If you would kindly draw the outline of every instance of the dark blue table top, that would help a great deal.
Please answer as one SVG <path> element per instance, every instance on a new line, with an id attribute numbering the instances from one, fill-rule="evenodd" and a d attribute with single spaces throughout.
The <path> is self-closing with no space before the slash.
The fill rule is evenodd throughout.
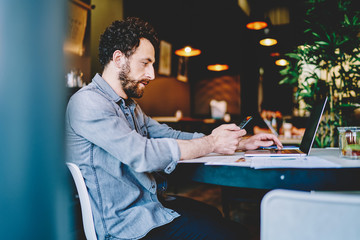
<path id="1" fill-rule="evenodd" d="M 316 150 L 311 154 L 327 158 L 331 161 L 339 163 L 344 167 L 338 168 L 314 168 L 310 169 L 302 168 L 286 168 L 264 169 L 254 169 L 249 167 L 227 166 L 207 165 L 200 163 L 178 164 L 177 168 L 171 175 L 171 181 L 180 182 L 185 180 L 231 187 L 259 189 L 289 189 L 310 191 L 311 190 L 334 191 L 347 191 L 360 190 L 360 160 L 347 160 L 338 157 L 335 150 Z"/>

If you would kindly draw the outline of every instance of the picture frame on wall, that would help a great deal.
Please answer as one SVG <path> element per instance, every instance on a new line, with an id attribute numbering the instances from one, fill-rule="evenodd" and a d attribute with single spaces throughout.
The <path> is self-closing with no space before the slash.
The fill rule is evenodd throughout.
<path id="1" fill-rule="evenodd" d="M 160 43 L 160 51 L 159 64 L 159 68 L 158 73 L 162 75 L 169 76 L 171 75 L 171 57 L 172 45 L 169 43 L 163 40 L 161 40 Z"/>
<path id="2" fill-rule="evenodd" d="M 85 50 L 83 44 L 85 33 L 87 23 L 87 19 L 88 9 L 85 8 L 79 5 L 74 2 L 69 2 L 68 29 L 67 35 L 64 44 L 64 51 L 72 53 L 81 56 L 83 55 Z"/>

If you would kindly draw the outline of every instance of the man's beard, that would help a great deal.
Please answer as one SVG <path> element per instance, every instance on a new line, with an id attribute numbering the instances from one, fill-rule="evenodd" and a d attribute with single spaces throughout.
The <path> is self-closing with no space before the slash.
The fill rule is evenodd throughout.
<path id="1" fill-rule="evenodd" d="M 130 68 L 128 61 L 125 66 L 122 69 L 119 74 L 119 79 L 122 85 L 122 87 L 127 96 L 133 98 L 140 98 L 142 97 L 144 92 L 144 88 L 140 88 L 139 85 L 141 82 L 145 82 L 148 83 L 148 80 L 138 80 L 140 81 L 134 80 L 129 78 Z"/>

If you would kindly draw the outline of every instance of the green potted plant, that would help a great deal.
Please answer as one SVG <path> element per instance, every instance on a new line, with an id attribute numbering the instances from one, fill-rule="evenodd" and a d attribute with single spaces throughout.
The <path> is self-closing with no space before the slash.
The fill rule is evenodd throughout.
<path id="1" fill-rule="evenodd" d="M 300 110 L 309 110 L 317 99 L 327 95 L 329 98 L 329 107 L 325 115 L 325 119 L 321 123 L 315 142 L 316 147 L 337 146 L 337 134 L 336 127 L 352 124 L 353 114 L 355 109 L 360 107 L 360 11 L 355 5 L 355 0 L 309 0 L 305 20 L 307 28 L 304 32 L 307 37 L 305 42 L 291 53 L 285 54 L 289 59 L 287 67 L 279 72 L 284 77 L 279 84 L 290 84 L 296 87 L 295 99 L 298 101 Z"/>

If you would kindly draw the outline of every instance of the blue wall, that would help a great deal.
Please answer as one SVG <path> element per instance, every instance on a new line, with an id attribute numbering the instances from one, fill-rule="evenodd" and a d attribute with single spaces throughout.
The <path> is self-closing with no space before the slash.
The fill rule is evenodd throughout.
<path id="1" fill-rule="evenodd" d="M 63 130 L 65 101 L 65 94 L 62 50 L 66 23 L 66 0 L 61 1 L 57 0 L 0 0 L 0 192 L 0 239 L 69 239 L 68 184 L 66 176 L 67 170 L 64 165 L 64 137 Z"/>

